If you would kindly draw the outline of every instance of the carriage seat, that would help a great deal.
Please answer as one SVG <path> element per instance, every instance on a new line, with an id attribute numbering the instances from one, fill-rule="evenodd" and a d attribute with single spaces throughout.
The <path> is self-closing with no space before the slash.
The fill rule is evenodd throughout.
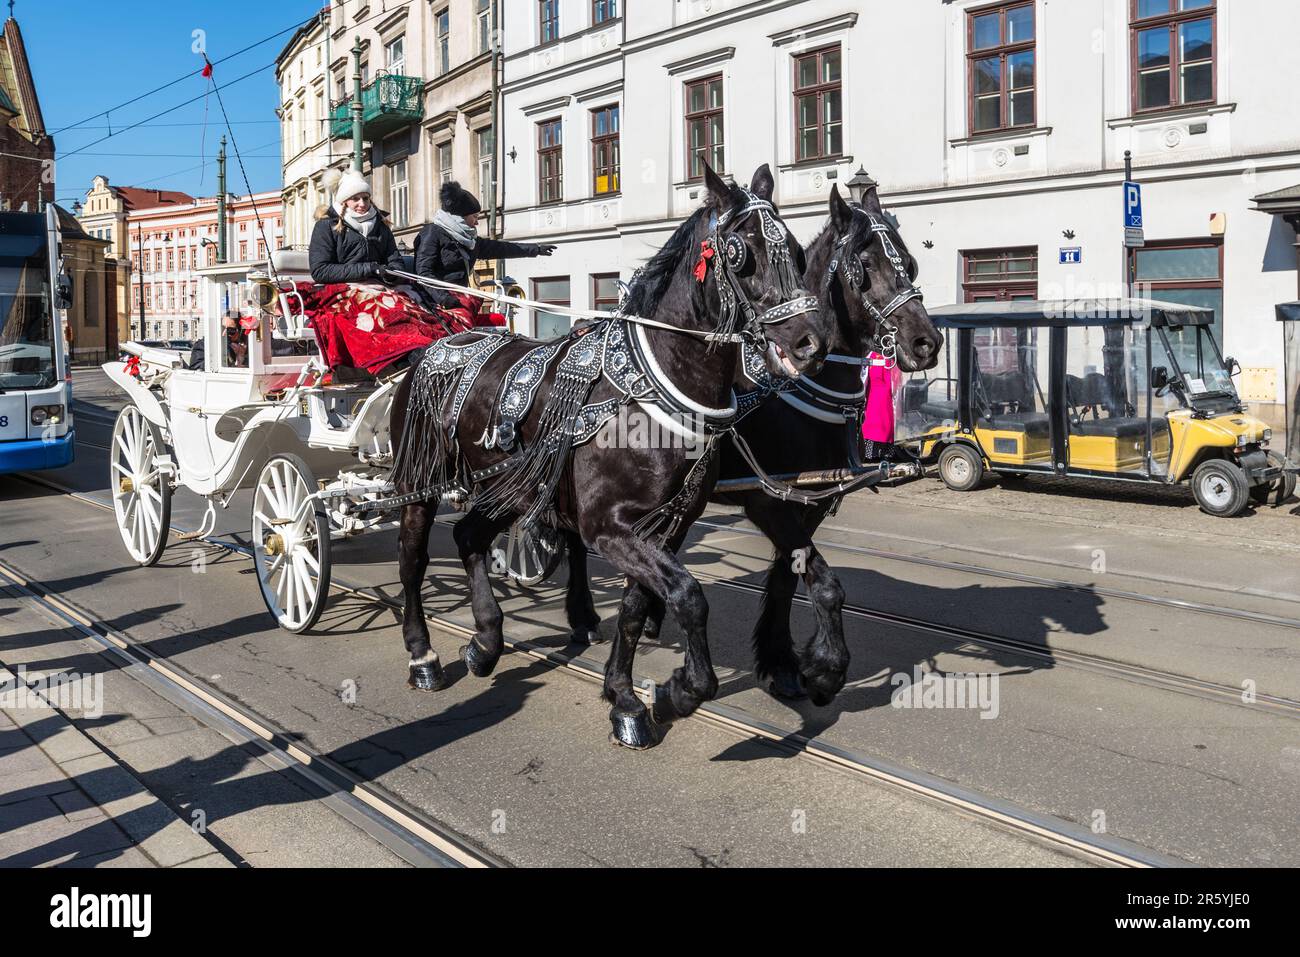
<path id="1" fill-rule="evenodd" d="M 1130 439 L 1141 438 L 1146 435 L 1147 419 L 1139 417 L 1111 417 L 1094 420 L 1086 420 L 1080 423 L 1071 425 L 1070 432 L 1080 435 Z M 1153 438 L 1168 429 L 1167 421 L 1157 418 L 1152 421 Z"/>
<path id="2" fill-rule="evenodd" d="M 981 417 L 976 425 L 998 431 L 1020 432 L 1032 437 L 1048 437 L 1050 430 L 1050 421 L 1047 413 L 1037 412 L 1025 412 L 1023 413 L 1006 413 L 996 414 L 990 417 Z"/>
<path id="3" fill-rule="evenodd" d="M 941 401 L 924 402 L 920 404 L 918 411 L 927 418 L 939 420 L 955 420 L 957 416 L 957 403 L 953 401 Z"/>
<path id="4" fill-rule="evenodd" d="M 310 277 L 310 266 L 308 253 L 300 250 L 286 249 L 281 249 L 271 252 L 271 264 L 276 274 L 284 278 Z"/>

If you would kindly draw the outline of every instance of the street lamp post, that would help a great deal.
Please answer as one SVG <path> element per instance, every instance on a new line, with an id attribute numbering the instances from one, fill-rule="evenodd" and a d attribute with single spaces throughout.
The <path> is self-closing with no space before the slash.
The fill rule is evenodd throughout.
<path id="1" fill-rule="evenodd" d="M 860 206 L 864 203 L 865 196 L 869 189 L 879 185 L 867 173 L 864 167 L 860 165 L 859 169 L 845 184 L 851 195 L 853 202 Z"/>

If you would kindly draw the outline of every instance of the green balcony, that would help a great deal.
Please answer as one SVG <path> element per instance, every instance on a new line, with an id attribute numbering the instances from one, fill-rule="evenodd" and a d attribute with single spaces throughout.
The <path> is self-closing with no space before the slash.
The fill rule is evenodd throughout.
<path id="1" fill-rule="evenodd" d="M 380 75 L 362 89 L 362 104 L 363 138 L 373 142 L 398 129 L 422 118 L 423 104 L 423 78 L 400 75 Z M 335 139 L 351 138 L 352 132 L 351 98 L 335 105 L 331 117 L 331 136 Z"/>

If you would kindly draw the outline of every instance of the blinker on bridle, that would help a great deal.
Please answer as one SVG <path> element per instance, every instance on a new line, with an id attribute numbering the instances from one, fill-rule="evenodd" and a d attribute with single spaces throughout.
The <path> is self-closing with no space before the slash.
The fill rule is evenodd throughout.
<path id="1" fill-rule="evenodd" d="M 778 218 L 773 204 L 744 188 L 745 205 L 720 214 L 711 214 L 709 240 L 714 254 L 705 257 L 712 260 L 721 306 L 720 329 L 731 330 L 735 327 L 738 311 L 747 319 L 741 335 L 752 340 L 762 348 L 766 348 L 767 338 L 764 327 L 786 321 L 794 316 L 818 311 L 818 299 L 812 296 L 795 297 L 759 313 L 741 286 L 737 277 L 749 267 L 752 257 L 750 247 L 738 233 L 721 234 L 728 222 L 738 224 L 754 214 L 759 216 L 769 260 L 776 272 L 781 294 L 792 297 L 800 282 L 791 258 L 787 243 L 787 231 Z"/>
<path id="2" fill-rule="evenodd" d="M 878 308 L 864 291 L 865 271 L 859 256 L 848 251 L 847 247 L 854 234 L 854 229 L 838 241 L 827 271 L 828 282 L 838 271 L 851 287 L 859 292 L 862 301 L 877 323 L 876 345 L 890 367 L 896 362 L 898 326 L 889 317 L 910 300 L 922 298 L 922 293 L 914 284 L 906 268 L 901 254 L 893 242 L 890 227 L 873 214 L 864 212 L 870 224 L 870 232 L 878 237 L 887 256 L 904 289 L 882 308 Z"/>

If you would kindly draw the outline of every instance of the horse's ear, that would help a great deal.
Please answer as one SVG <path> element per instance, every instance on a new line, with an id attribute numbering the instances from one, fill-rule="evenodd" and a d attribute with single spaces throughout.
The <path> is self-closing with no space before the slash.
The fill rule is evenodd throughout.
<path id="1" fill-rule="evenodd" d="M 883 214 L 883 209 L 880 202 L 876 185 L 873 182 L 867 189 L 864 195 L 862 206 L 867 212 L 878 215 Z"/>
<path id="2" fill-rule="evenodd" d="M 853 212 L 851 208 L 840 196 L 837 185 L 833 185 L 829 201 L 830 214 L 831 222 L 837 236 L 842 237 L 847 236 L 852 227 Z"/>
<path id="3" fill-rule="evenodd" d="M 715 172 L 706 160 L 703 164 L 705 182 L 709 192 L 709 197 L 712 204 L 719 213 L 729 210 L 733 204 L 733 197 L 730 186 L 719 176 Z"/>
<path id="4" fill-rule="evenodd" d="M 761 199 L 771 202 L 774 191 L 774 178 L 768 164 L 764 163 L 755 171 L 751 180 L 751 191 Z"/>

